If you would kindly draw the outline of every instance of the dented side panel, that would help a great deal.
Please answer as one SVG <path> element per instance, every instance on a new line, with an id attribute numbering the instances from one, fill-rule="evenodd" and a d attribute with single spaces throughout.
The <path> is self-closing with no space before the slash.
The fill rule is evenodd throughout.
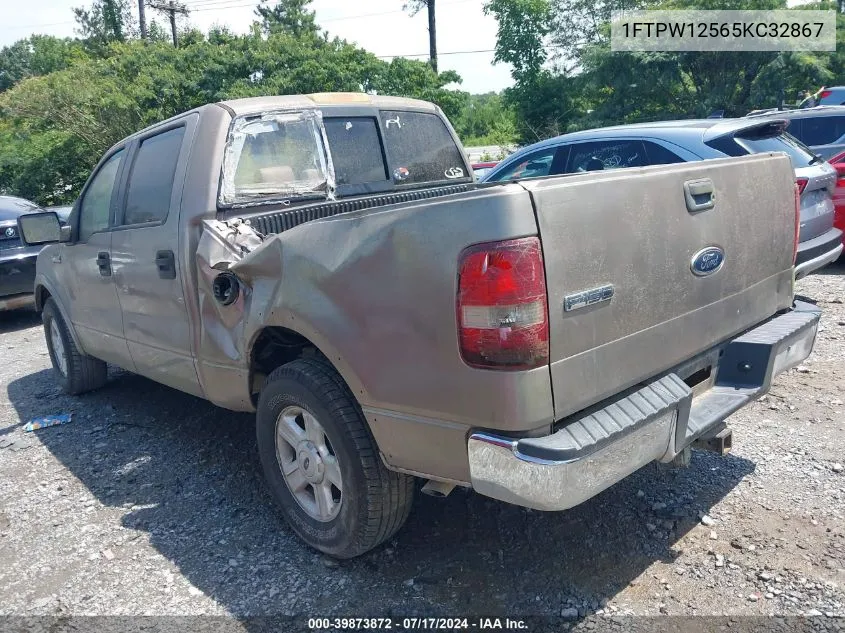
<path id="1" fill-rule="evenodd" d="M 470 368 L 458 353 L 456 316 L 457 264 L 460 252 L 470 244 L 537 235 L 537 229 L 530 197 L 520 186 L 511 185 L 473 191 L 438 199 L 352 213 L 304 224 L 281 234 L 270 236 L 245 256 L 241 249 L 252 238 L 223 223 L 205 222 L 197 254 L 202 330 L 200 356 L 205 364 L 230 364 L 247 371 L 252 344 L 265 326 L 283 326 L 311 340 L 336 367 L 360 402 L 387 462 L 394 466 L 466 482 L 468 473 L 465 445 L 467 431 L 474 426 L 520 430 L 548 429 L 552 422 L 553 410 L 548 367 L 522 372 L 496 372 Z M 221 306 L 211 295 L 212 278 L 224 267 L 235 273 L 247 286 L 233 305 Z M 223 376 L 205 372 L 208 397 L 232 389 Z"/>

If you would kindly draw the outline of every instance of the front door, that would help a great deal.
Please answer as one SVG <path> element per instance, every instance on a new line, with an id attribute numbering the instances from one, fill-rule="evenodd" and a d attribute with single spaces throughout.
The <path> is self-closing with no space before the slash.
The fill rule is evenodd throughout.
<path id="1" fill-rule="evenodd" d="M 182 273 L 179 257 L 179 214 L 190 139 L 196 123 L 196 114 L 152 131 L 134 142 L 129 164 L 125 195 L 118 211 L 117 225 L 112 238 L 112 261 L 114 278 L 123 315 L 125 337 L 138 373 L 185 392 L 202 395 L 193 359 L 190 325 L 182 284 Z"/>
<path id="2" fill-rule="evenodd" d="M 130 370 L 134 369 L 124 337 L 122 317 L 114 281 L 111 253 L 112 228 L 121 172 L 127 152 L 123 147 L 104 159 L 84 189 L 76 211 L 76 229 L 73 242 L 64 245 L 54 260 L 57 279 L 69 299 L 65 307 L 85 353 Z"/>

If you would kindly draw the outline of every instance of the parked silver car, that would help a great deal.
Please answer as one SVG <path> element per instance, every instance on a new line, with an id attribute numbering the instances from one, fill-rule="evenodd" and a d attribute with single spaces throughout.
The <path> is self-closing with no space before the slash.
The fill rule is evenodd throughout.
<path id="1" fill-rule="evenodd" d="M 834 227 L 834 207 L 831 196 L 836 182 L 836 171 L 799 141 L 785 132 L 788 123 L 784 118 L 753 117 L 740 119 L 714 119 L 658 122 L 601 128 L 563 135 L 523 148 L 503 161 L 483 178 L 483 183 L 580 172 L 683 162 L 767 152 L 785 152 L 791 159 L 801 195 L 799 250 L 796 261 L 795 276 L 799 279 L 837 259 L 842 251 L 842 232 Z"/>

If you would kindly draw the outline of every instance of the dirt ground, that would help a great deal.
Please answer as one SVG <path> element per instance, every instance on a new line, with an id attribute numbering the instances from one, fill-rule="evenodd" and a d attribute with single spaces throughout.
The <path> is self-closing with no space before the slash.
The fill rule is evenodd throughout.
<path id="1" fill-rule="evenodd" d="M 338 563 L 319 555 L 298 541 L 272 504 L 259 472 L 252 417 L 220 410 L 203 401 L 116 369 L 105 388 L 78 398 L 61 394 L 53 378 L 38 316 L 26 311 L 0 314 L 0 615 L 83 615 L 202 614 L 235 616 L 430 615 L 549 615 L 571 619 L 617 615 L 817 615 L 821 620 L 845 616 L 845 287 L 845 263 L 798 282 L 798 293 L 813 299 L 825 311 L 814 354 L 804 365 L 781 376 L 768 396 L 730 418 L 735 447 L 728 457 L 695 451 L 689 468 L 676 470 L 651 465 L 579 507 L 564 513 L 536 513 L 459 490 L 442 500 L 419 495 L 409 522 L 392 542 L 357 560 Z M 22 425 L 39 415 L 73 413 L 72 423 L 24 434 Z"/>

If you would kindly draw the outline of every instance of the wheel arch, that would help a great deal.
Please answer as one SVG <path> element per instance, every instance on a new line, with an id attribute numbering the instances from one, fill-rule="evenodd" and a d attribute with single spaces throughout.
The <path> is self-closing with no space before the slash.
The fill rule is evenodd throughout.
<path id="1" fill-rule="evenodd" d="M 45 305 L 48 299 L 52 299 L 62 318 L 78 350 L 85 353 L 72 323 L 67 312 L 60 299 L 58 294 L 54 292 L 47 281 L 43 279 L 37 279 L 34 292 L 36 309 L 38 313 L 42 313 Z"/>
<path id="2" fill-rule="evenodd" d="M 366 397 L 366 391 L 355 373 L 327 341 L 315 333 L 306 334 L 291 328 L 275 325 L 267 325 L 256 331 L 249 347 L 249 383 L 253 401 L 257 403 L 257 396 L 267 376 L 278 367 L 303 357 L 317 357 L 323 360 L 336 371 L 349 389 L 359 406 L 363 406 L 362 397 Z"/>

